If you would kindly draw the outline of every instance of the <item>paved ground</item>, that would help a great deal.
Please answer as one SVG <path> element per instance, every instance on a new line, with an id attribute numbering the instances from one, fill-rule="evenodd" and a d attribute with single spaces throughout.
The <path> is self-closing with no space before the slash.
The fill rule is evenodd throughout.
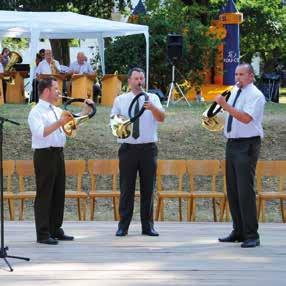
<path id="1" fill-rule="evenodd" d="M 66 233 L 75 235 L 76 240 L 72 242 L 62 242 L 56 246 L 43 245 L 35 243 L 34 223 L 30 222 L 16 222 L 5 222 L 5 246 L 9 246 L 8 255 L 27 256 L 31 258 L 30 262 L 13 259 L 8 259 L 14 269 L 12 273 L 8 271 L 3 259 L 0 260 L 0 277 L 1 285 L 19 285 L 23 286 L 44 285 L 76 286 L 97 285 L 103 286 L 108 285 L 240 285 L 285 285 L 286 277 L 285 267 L 286 263 L 286 253 L 285 224 L 264 224 L 260 226 L 260 230 L 262 246 L 254 249 L 242 249 L 239 244 L 220 244 L 216 241 L 218 236 L 227 234 L 231 228 L 231 224 L 197 223 L 175 223 L 165 222 L 157 224 L 157 229 L 161 232 L 159 237 L 149 237 L 141 235 L 139 222 L 132 224 L 127 237 L 119 238 L 114 236 L 117 224 L 113 222 L 67 222 L 64 226 Z"/>

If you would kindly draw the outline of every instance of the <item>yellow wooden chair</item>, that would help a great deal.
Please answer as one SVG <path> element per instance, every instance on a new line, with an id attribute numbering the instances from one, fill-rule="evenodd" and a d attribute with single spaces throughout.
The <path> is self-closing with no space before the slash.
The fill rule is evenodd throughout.
<path id="1" fill-rule="evenodd" d="M 28 177 L 32 177 L 33 182 L 35 182 L 35 175 L 33 161 L 31 160 L 17 160 L 15 161 L 16 167 L 16 174 L 18 177 L 19 188 L 19 192 L 16 194 L 16 198 L 20 200 L 19 219 L 19 220 L 23 220 L 25 200 L 34 200 L 36 195 L 36 191 L 26 191 L 25 184 L 25 179 Z M 36 190 L 36 185 L 35 188 Z"/>
<path id="2" fill-rule="evenodd" d="M 220 162 L 217 160 L 187 160 L 187 169 L 189 177 L 190 192 L 191 198 L 190 207 L 191 219 L 195 221 L 196 211 L 196 199 L 212 199 L 214 221 L 217 221 L 216 203 L 216 199 L 219 199 L 221 201 L 220 206 L 220 213 L 224 212 L 223 211 L 223 206 L 226 199 L 225 195 L 223 191 L 216 191 L 217 178 L 220 174 Z M 196 177 L 211 177 L 211 185 L 209 191 L 196 191 L 195 181 Z"/>
<path id="3" fill-rule="evenodd" d="M 65 160 L 66 178 L 66 183 L 68 179 L 68 177 L 75 177 L 76 179 L 76 190 L 68 189 L 66 187 L 65 198 L 71 199 L 75 199 L 77 200 L 78 212 L 78 219 L 81 220 L 85 220 L 86 218 L 86 205 L 87 197 L 88 197 L 87 193 L 83 191 L 82 186 L 82 179 L 86 169 L 86 161 L 84 160 Z"/>
<path id="4" fill-rule="evenodd" d="M 164 199 L 178 199 L 179 207 L 178 211 L 179 213 L 179 220 L 182 221 L 182 199 L 186 199 L 189 206 L 190 193 L 183 190 L 183 179 L 186 172 L 186 160 L 158 160 L 157 167 L 157 206 L 155 220 L 164 220 Z M 178 181 L 177 188 L 171 190 L 164 187 L 163 180 L 164 177 L 176 177 L 177 181 Z M 188 206 L 187 211 L 187 220 L 190 220 L 190 215 L 189 211 L 190 209 Z"/>
<path id="5" fill-rule="evenodd" d="M 119 219 L 118 208 L 118 201 L 121 193 L 117 189 L 117 182 L 119 171 L 119 163 L 117 159 L 107 159 L 105 160 L 88 160 L 88 171 L 90 176 L 91 184 L 91 189 L 89 193 L 90 205 L 90 220 L 94 220 L 94 214 L 96 199 L 112 199 L 113 205 L 114 217 L 115 221 Z M 99 190 L 97 188 L 97 179 L 101 176 L 110 176 L 112 179 L 112 185 L 109 189 Z"/>
<path id="6" fill-rule="evenodd" d="M 3 175 L 6 179 L 6 191 L 4 191 L 3 196 L 4 200 L 7 199 L 8 203 L 9 210 L 10 220 L 14 220 L 14 205 L 15 193 L 13 193 L 12 186 L 12 177 L 14 173 L 15 168 L 15 164 L 14 161 L 10 160 L 4 160 L 3 163 Z"/>
<path id="7" fill-rule="evenodd" d="M 286 170 L 286 161 L 264 161 L 262 160 L 257 162 L 256 177 L 257 182 L 258 200 L 258 219 L 261 213 L 262 217 L 262 221 L 265 222 L 265 201 L 278 200 L 280 201 L 280 208 L 281 212 L 282 220 L 285 224 L 286 221 L 283 201 L 286 200 L 285 184 Z M 278 186 L 277 191 L 264 191 L 263 185 L 263 181 L 266 177 L 268 178 L 277 178 L 278 182 Z"/>

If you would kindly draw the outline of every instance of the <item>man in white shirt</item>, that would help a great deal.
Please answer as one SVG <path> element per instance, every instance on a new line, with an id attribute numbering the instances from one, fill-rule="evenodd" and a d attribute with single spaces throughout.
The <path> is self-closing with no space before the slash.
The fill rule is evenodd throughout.
<path id="1" fill-rule="evenodd" d="M 231 213 L 233 221 L 233 230 L 227 237 L 219 238 L 219 242 L 242 242 L 241 247 L 246 248 L 260 246 L 260 241 L 258 231 L 258 224 L 256 206 L 256 196 L 254 188 L 254 181 L 256 165 L 258 159 L 263 133 L 262 125 L 265 100 L 264 96 L 253 83 L 254 79 L 254 71 L 250 64 L 239 64 L 236 69 L 235 74 L 235 80 L 238 86 L 234 89 L 227 103 L 223 96 L 217 96 L 215 100 L 228 114 L 224 130 L 225 137 L 227 138 L 226 153 L 226 172 L 227 194 Z"/>
<path id="2" fill-rule="evenodd" d="M 140 211 L 142 230 L 142 235 L 156 236 L 160 235 L 154 230 L 153 213 L 153 196 L 156 176 L 157 160 L 157 156 L 158 150 L 156 144 L 158 140 L 157 133 L 157 122 L 163 122 L 165 117 L 164 110 L 157 95 L 148 93 L 148 101 L 144 101 L 143 96 L 139 97 L 139 102 L 138 111 L 144 106 L 146 110 L 143 113 L 133 124 L 132 134 L 127 139 L 118 139 L 118 143 L 122 143 L 119 149 L 120 189 L 120 203 L 119 207 L 120 219 L 116 236 L 124 236 L 128 234 L 128 229 L 133 215 L 135 188 L 137 173 L 139 171 L 140 183 Z M 115 99 L 111 113 L 111 117 L 115 115 L 123 115 L 129 118 L 128 110 L 131 102 L 135 96 L 142 92 L 142 87 L 145 83 L 145 78 L 144 71 L 139 68 L 132 68 L 128 74 L 128 81 L 131 91 L 118 96 Z M 136 107 L 136 103 L 133 112 Z"/>
<path id="3" fill-rule="evenodd" d="M 4 68 L 2 63 L 3 57 L 0 53 L 0 73 L 4 73 Z"/>
<path id="4" fill-rule="evenodd" d="M 54 105 L 57 100 L 59 92 L 57 80 L 53 77 L 39 81 L 38 87 L 40 99 L 37 105 L 30 111 L 28 119 L 29 126 L 32 134 L 32 147 L 34 151 L 34 164 L 36 179 L 36 196 L 34 208 L 35 212 L 35 218 L 37 238 L 37 242 L 47 244 L 57 244 L 59 240 L 73 240 L 73 237 L 66 235 L 61 227 L 63 222 L 65 194 L 65 165 L 63 149 L 66 141 L 66 136 L 62 129 L 63 126 L 72 119 L 72 115 L 67 112 L 62 113 L 62 110 Z"/>
<path id="5" fill-rule="evenodd" d="M 78 52 L 77 57 L 77 61 L 73 62 L 70 66 L 68 72 L 68 73 L 73 74 L 84 74 L 95 75 L 95 73 L 93 69 L 90 64 L 86 61 L 86 58 L 83 52 Z"/>
<path id="6" fill-rule="evenodd" d="M 45 52 L 45 59 L 41 61 L 38 65 L 36 69 L 36 76 L 40 75 L 41 74 L 49 74 L 49 75 L 53 74 L 60 73 L 60 66 L 59 62 L 53 59 L 52 51 L 50 49 L 46 49 Z"/>

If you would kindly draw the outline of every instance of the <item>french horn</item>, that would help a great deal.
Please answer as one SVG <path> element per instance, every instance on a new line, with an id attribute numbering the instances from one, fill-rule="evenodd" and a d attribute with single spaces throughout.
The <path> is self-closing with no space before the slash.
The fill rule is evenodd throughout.
<path id="1" fill-rule="evenodd" d="M 131 128 L 133 123 L 142 115 L 145 110 L 144 106 L 140 109 L 138 113 L 133 116 L 134 117 L 131 116 L 132 108 L 136 101 L 142 96 L 144 96 L 144 100 L 147 101 L 148 99 L 148 95 L 144 92 L 140 92 L 139 94 L 134 97 L 130 104 L 128 111 L 129 118 L 126 117 L 122 115 L 113 115 L 110 119 L 110 124 L 112 132 L 112 134 L 116 137 L 121 139 L 125 139 L 129 137 L 131 134 Z"/>
<path id="2" fill-rule="evenodd" d="M 66 109 L 62 112 L 68 112 L 72 114 L 73 118 L 72 120 L 71 120 L 63 126 L 63 130 L 68 137 L 74 137 L 76 136 L 76 132 L 78 128 L 79 124 L 80 125 L 91 118 L 96 114 L 96 108 L 95 104 L 86 103 L 90 108 L 91 106 L 91 112 L 88 114 L 82 115 L 73 113 L 67 109 L 68 105 L 72 104 L 74 102 L 85 102 L 85 99 L 81 98 L 73 98 L 64 103 L 64 109 Z"/>
<path id="3" fill-rule="evenodd" d="M 201 123 L 203 127 L 210 131 L 215 132 L 223 130 L 225 121 L 222 107 L 215 102 L 213 102 L 211 106 L 203 113 Z M 234 86 L 229 89 L 225 90 L 220 96 L 224 96 L 227 102 L 231 94 L 231 90 L 235 87 Z"/>
<path id="4" fill-rule="evenodd" d="M 14 51 L 11 51 L 9 55 L 9 60 L 4 69 L 4 73 L 8 73 L 13 71 L 14 69 L 14 65 L 22 62 L 22 58 L 20 54 Z M 7 82 L 11 84 L 15 84 L 13 76 L 9 75 L 8 76 L 4 76 L 4 78 Z"/>

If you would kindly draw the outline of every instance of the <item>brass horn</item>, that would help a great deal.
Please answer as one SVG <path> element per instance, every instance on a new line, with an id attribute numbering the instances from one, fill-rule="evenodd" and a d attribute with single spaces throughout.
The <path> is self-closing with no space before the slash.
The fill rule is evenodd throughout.
<path id="1" fill-rule="evenodd" d="M 63 130 L 68 137 L 75 137 L 76 135 L 76 131 L 79 125 L 88 120 L 94 116 L 96 112 L 96 108 L 95 104 L 93 104 L 85 103 L 93 110 L 88 114 L 84 115 L 71 113 L 71 112 L 67 110 L 67 106 L 74 102 L 83 102 L 86 100 L 82 98 L 73 98 L 69 100 L 64 104 L 64 109 L 66 109 L 62 112 L 68 112 L 72 114 L 73 118 L 72 120 L 67 123 L 63 126 Z"/>
<path id="2" fill-rule="evenodd" d="M 213 132 L 220 131 L 224 128 L 224 124 L 225 120 L 224 119 L 222 107 L 220 106 L 215 102 L 213 102 L 211 106 L 203 113 L 201 122 L 202 126 L 208 130 Z M 231 90 L 235 87 L 234 86 L 229 89 L 225 90 L 220 96 L 224 96 L 227 102 L 231 94 Z"/>
<path id="3" fill-rule="evenodd" d="M 125 139 L 129 137 L 131 134 L 131 128 L 133 123 L 142 115 L 145 110 L 144 105 L 142 107 L 137 114 L 134 114 L 133 118 L 131 115 L 132 108 L 135 103 L 135 102 L 139 100 L 139 97 L 144 96 L 144 100 L 147 101 L 148 99 L 148 95 L 144 92 L 140 92 L 139 94 L 134 97 L 130 104 L 128 111 L 129 118 L 124 117 L 126 116 L 120 115 L 113 115 L 110 119 L 110 124 L 112 132 L 113 135 L 121 139 Z"/>
<path id="4" fill-rule="evenodd" d="M 12 72 L 14 69 L 14 65 L 22 62 L 22 58 L 20 54 L 14 51 L 11 51 L 9 55 L 9 60 L 4 69 L 4 73 Z M 5 76 L 4 78 L 8 83 L 12 84 L 16 83 L 14 81 L 14 79 L 10 74 L 9 76 Z"/>

